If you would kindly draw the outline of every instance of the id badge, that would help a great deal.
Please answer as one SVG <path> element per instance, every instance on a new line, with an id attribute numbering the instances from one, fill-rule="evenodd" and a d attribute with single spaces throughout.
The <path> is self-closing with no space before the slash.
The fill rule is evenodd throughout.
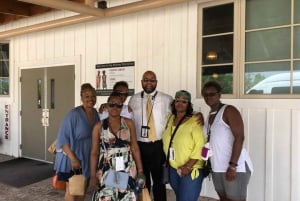
<path id="1" fill-rule="evenodd" d="M 173 160 L 174 162 L 175 158 L 175 149 L 171 147 L 170 146 L 169 153 L 169 160 Z"/>
<path id="2" fill-rule="evenodd" d="M 211 152 L 209 143 L 206 143 L 202 149 L 201 152 L 201 158 L 205 161 L 207 161 L 209 157 L 213 156 L 212 155 L 212 152 Z"/>
<path id="3" fill-rule="evenodd" d="M 141 129 L 141 137 L 144 138 L 148 138 L 148 133 L 149 127 L 147 126 L 142 126 Z"/>
<path id="4" fill-rule="evenodd" d="M 121 171 L 125 169 L 124 161 L 123 156 L 118 156 L 114 159 L 116 159 L 116 163 L 115 168 L 116 171 Z"/>

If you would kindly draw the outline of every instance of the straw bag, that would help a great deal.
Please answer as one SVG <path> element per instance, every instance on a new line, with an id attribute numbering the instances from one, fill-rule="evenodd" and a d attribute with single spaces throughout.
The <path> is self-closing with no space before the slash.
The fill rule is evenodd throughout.
<path id="1" fill-rule="evenodd" d="M 52 154 L 56 154 L 56 146 L 57 140 L 54 140 L 48 148 L 48 151 Z"/>
<path id="2" fill-rule="evenodd" d="M 149 192 L 147 188 L 143 188 L 141 194 L 140 192 L 139 201 L 151 201 L 151 198 Z"/>
<path id="3" fill-rule="evenodd" d="M 69 191 L 70 195 L 77 196 L 81 196 L 85 195 L 85 192 L 87 181 L 83 175 L 82 176 L 82 171 L 80 171 L 80 174 L 75 174 L 71 177 L 69 179 Z"/>

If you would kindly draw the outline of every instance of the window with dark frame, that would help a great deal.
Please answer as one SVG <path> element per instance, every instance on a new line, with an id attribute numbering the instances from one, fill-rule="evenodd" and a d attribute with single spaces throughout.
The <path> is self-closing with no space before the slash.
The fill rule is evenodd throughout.
<path id="1" fill-rule="evenodd" d="M 9 95 L 9 44 L 7 43 L 0 43 L 0 95 Z"/>
<path id="2" fill-rule="evenodd" d="M 202 85 L 208 81 L 214 80 L 221 84 L 223 87 L 222 93 L 227 94 L 233 94 L 233 58 L 234 18 L 234 3 L 229 3 L 231 4 L 226 4 L 203 8 L 202 25 L 202 59 L 201 63 L 202 81 Z"/>

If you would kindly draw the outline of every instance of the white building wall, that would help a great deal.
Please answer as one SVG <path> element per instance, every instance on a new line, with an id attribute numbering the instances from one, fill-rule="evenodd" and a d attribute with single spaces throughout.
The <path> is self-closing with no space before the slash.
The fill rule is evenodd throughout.
<path id="1" fill-rule="evenodd" d="M 187 89 L 192 93 L 195 110 L 201 110 L 205 116 L 208 112 L 208 108 L 201 98 L 196 98 L 196 83 L 200 80 L 196 79 L 197 72 L 196 68 L 197 54 L 197 2 L 192 1 L 188 4 L 183 4 L 107 19 L 14 37 L 10 40 L 11 50 L 10 97 L 0 97 L 0 108 L 1 122 L 3 117 L 2 111 L 5 104 L 10 104 L 10 140 L 2 140 L 0 147 L 0 153 L 16 156 L 22 156 L 19 147 L 21 136 L 19 109 L 21 101 L 19 77 L 21 69 L 70 64 L 75 65 L 76 77 L 76 105 L 80 105 L 79 88 L 81 83 L 88 82 L 95 84 L 95 64 L 125 61 L 135 61 L 135 91 L 141 91 L 140 81 L 143 71 L 152 70 L 157 73 L 158 81 L 158 89 L 172 95 L 179 89 Z M 233 104 L 239 108 L 245 122 L 245 146 L 250 153 L 254 164 L 255 170 L 250 182 L 249 189 L 248 201 L 300 201 L 300 175 L 298 170 L 300 166 L 300 108 L 298 100 L 290 99 L 226 99 L 222 102 Z M 20 21 L 0 27 L 1 32 L 9 29 L 73 15 L 69 12 L 54 12 L 38 17 Z M 202 195 L 216 197 L 211 181 L 206 180 L 203 187 Z M 107 99 L 98 97 L 97 106 Z"/>

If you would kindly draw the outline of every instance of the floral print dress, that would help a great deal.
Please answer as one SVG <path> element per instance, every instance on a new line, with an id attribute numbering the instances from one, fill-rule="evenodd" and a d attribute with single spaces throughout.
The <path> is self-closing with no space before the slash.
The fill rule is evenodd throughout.
<path id="1" fill-rule="evenodd" d="M 136 169 L 136 165 L 133 158 L 130 148 L 130 131 L 124 119 L 121 117 L 121 125 L 117 134 L 113 134 L 108 128 L 106 129 L 102 128 L 101 142 L 100 147 L 100 154 L 98 166 L 97 177 L 99 180 L 99 188 L 98 192 L 95 192 L 92 201 L 136 201 L 136 196 L 134 190 L 136 184 L 135 179 L 137 173 Z M 104 181 L 107 175 L 110 168 L 114 170 L 116 165 L 115 158 L 118 156 L 123 156 L 124 168 L 123 172 L 129 173 L 128 185 L 126 190 L 118 189 L 106 186 L 105 187 Z"/>

